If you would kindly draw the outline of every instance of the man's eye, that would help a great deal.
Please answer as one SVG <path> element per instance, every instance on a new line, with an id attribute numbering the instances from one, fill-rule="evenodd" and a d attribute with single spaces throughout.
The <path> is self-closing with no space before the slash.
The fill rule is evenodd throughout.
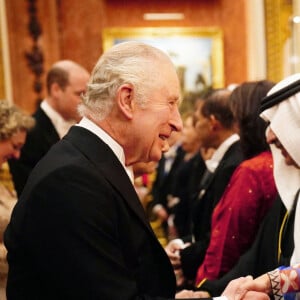
<path id="1" fill-rule="evenodd" d="M 82 96 L 84 92 L 82 91 L 75 91 L 74 94 L 75 95 L 79 97 L 81 97 Z"/>

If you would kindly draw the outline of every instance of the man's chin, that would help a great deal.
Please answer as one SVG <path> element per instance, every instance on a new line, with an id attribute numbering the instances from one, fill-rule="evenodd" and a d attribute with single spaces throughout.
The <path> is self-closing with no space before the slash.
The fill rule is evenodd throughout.
<path id="1" fill-rule="evenodd" d="M 170 148 L 170 146 L 168 142 L 166 141 L 165 141 L 161 151 L 163 152 L 161 153 L 167 152 Z"/>
<path id="2" fill-rule="evenodd" d="M 157 153 L 150 155 L 148 162 L 153 161 L 153 162 L 157 162 L 162 158 L 163 152 L 159 152 L 161 153 Z"/>

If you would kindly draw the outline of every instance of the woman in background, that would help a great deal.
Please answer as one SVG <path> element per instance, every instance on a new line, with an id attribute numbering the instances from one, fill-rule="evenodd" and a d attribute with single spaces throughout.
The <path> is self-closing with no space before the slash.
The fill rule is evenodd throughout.
<path id="1" fill-rule="evenodd" d="M 26 139 L 27 131 L 33 127 L 35 123 L 34 119 L 21 111 L 21 110 L 4 100 L 0 100 L 0 163 L 1 167 L 9 158 L 19 159 L 21 149 Z M 3 233 L 9 221 L 12 210 L 17 200 L 16 196 L 16 192 L 2 181 L 0 181 L 0 297 L 1 299 L 5 298 L 5 291 L 8 268 L 6 257 L 7 252 L 3 243 Z"/>

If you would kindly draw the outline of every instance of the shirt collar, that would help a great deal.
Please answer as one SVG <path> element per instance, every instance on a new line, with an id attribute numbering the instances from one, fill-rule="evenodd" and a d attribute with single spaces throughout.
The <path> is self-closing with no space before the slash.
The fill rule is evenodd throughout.
<path id="1" fill-rule="evenodd" d="M 163 154 L 166 159 L 171 158 L 169 159 L 174 159 L 177 155 L 178 148 L 180 147 L 180 143 L 176 143 L 170 147 L 168 151 Z"/>
<path id="2" fill-rule="evenodd" d="M 216 150 L 212 156 L 211 159 L 205 161 L 206 166 L 209 171 L 213 173 L 215 171 L 223 157 L 232 144 L 233 144 L 240 139 L 239 135 L 237 134 L 233 134 L 222 143 Z"/>
<path id="3" fill-rule="evenodd" d="M 41 107 L 42 109 L 49 118 L 50 119 L 58 134 L 61 139 L 66 133 L 67 133 L 71 126 L 75 124 L 77 122 L 73 121 L 67 121 L 64 119 L 62 117 L 59 113 L 52 108 L 46 100 L 43 100 L 41 104 Z"/>
<path id="4" fill-rule="evenodd" d="M 83 116 L 82 120 L 76 125 L 82 127 L 92 132 L 99 137 L 102 141 L 108 145 L 117 157 L 124 168 L 129 177 L 131 182 L 134 183 L 134 179 L 133 170 L 131 166 L 127 167 L 125 164 L 125 156 L 123 148 L 109 135 L 102 129 L 93 122 L 87 118 Z"/>

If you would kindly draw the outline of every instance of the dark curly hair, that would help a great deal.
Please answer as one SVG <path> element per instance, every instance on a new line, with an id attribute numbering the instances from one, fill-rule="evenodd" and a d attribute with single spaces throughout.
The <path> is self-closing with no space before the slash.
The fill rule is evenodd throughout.
<path id="1" fill-rule="evenodd" d="M 265 132 L 267 125 L 265 121 L 259 117 L 260 107 L 262 98 L 266 96 L 267 92 L 276 84 L 267 80 L 260 80 L 262 81 L 245 82 L 243 83 L 233 90 L 230 96 L 229 101 L 233 114 L 238 124 L 240 132 L 241 145 L 245 158 L 250 158 L 268 149 L 269 149 L 265 136 Z"/>

